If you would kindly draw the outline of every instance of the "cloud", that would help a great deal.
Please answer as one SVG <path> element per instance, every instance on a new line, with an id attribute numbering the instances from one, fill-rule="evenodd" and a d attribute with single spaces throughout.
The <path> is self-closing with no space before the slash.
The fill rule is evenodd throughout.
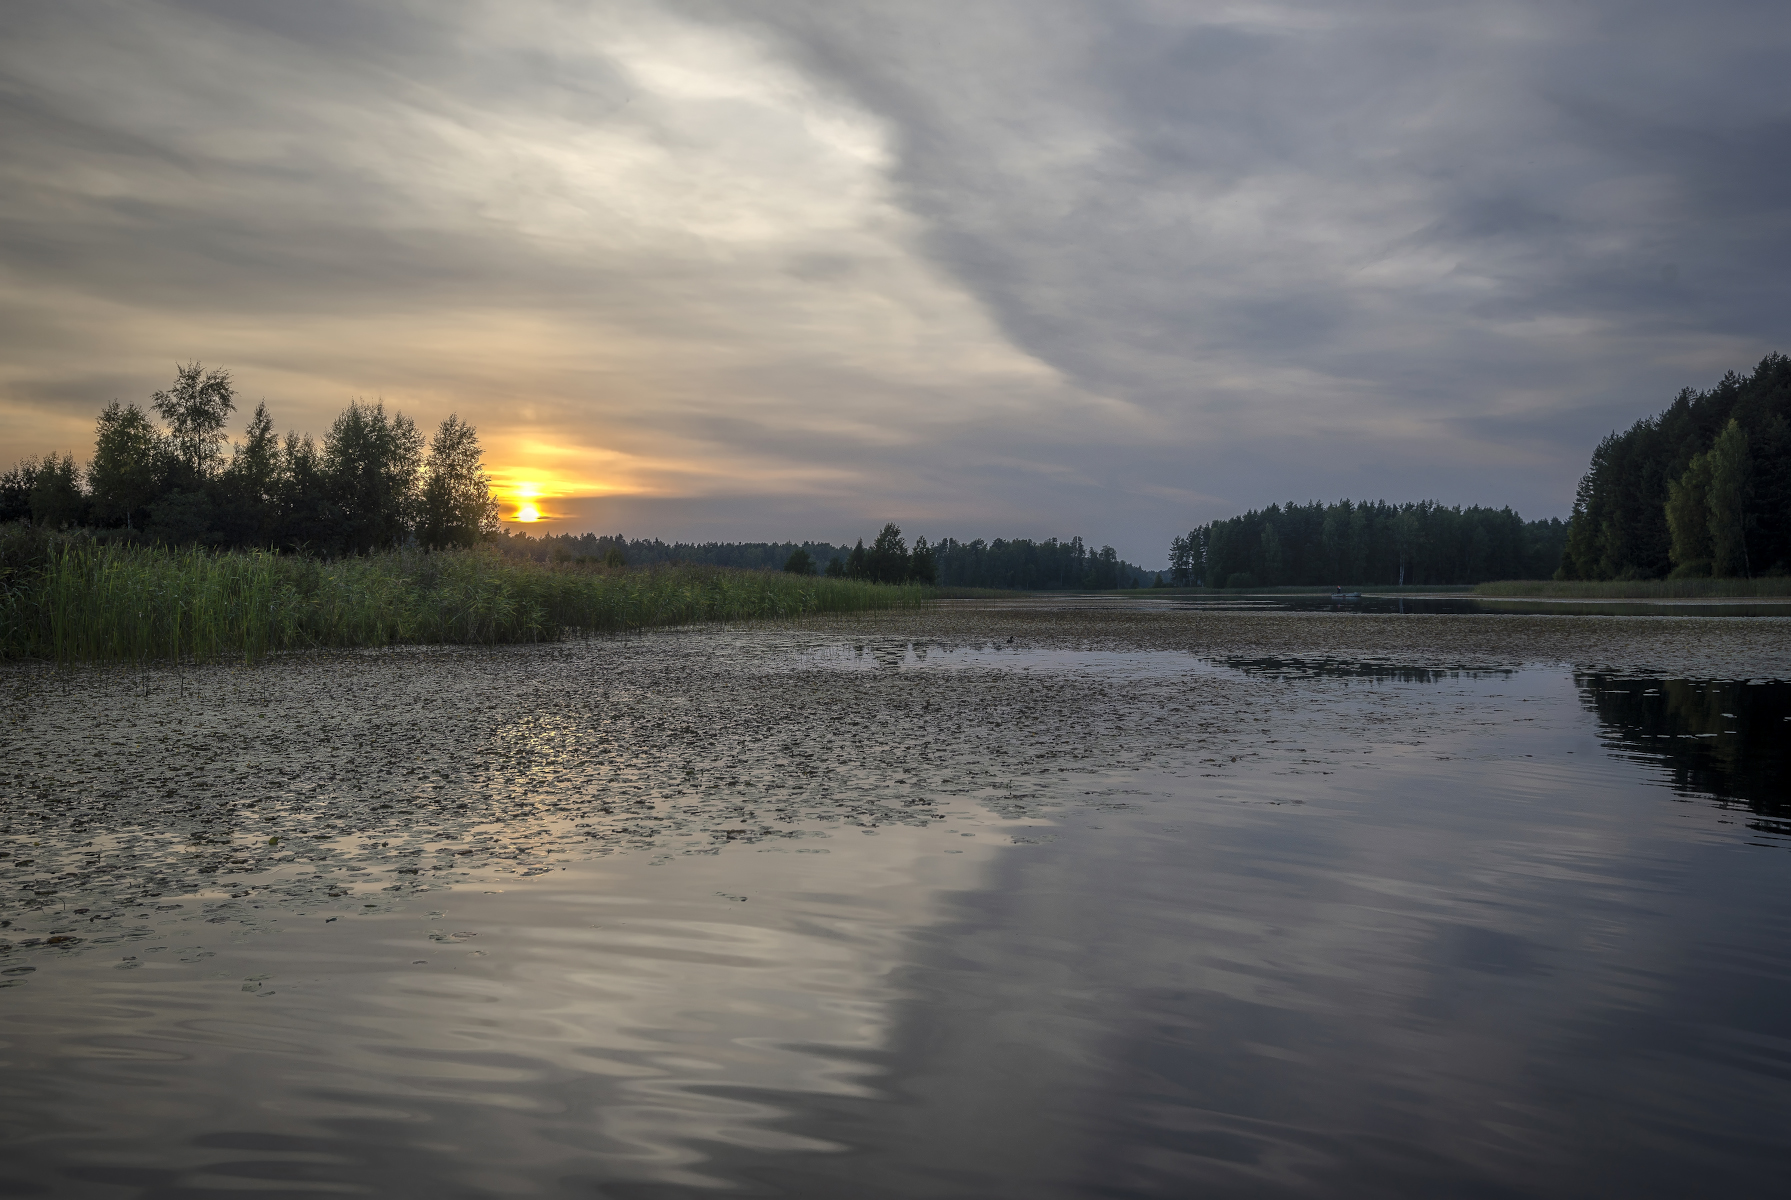
<path id="1" fill-rule="evenodd" d="M 73 3 L 0 16 L 0 438 L 28 452 L 73 443 L 101 403 L 163 386 L 175 357 L 223 362 L 285 422 L 318 432 L 351 395 L 379 395 L 428 421 L 455 410 L 479 424 L 497 467 L 562 480 L 569 510 L 666 522 L 637 534 L 843 537 L 887 514 L 932 534 L 1081 534 L 1154 562 L 1170 532 L 1251 504 L 1347 494 L 1513 504 L 1527 513 L 1561 513 L 1597 436 L 1785 343 L 1791 102 L 1774 83 L 1787 39 L 1763 5 L 1314 4 L 989 3 L 957 9 L 860 3 Z"/>

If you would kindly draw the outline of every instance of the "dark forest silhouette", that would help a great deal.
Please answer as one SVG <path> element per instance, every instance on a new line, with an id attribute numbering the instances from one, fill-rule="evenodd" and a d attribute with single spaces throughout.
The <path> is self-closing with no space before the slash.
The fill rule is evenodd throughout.
<path id="1" fill-rule="evenodd" d="M 1755 576 L 1784 573 L 1791 565 L 1791 359 L 1777 353 L 1766 356 L 1750 376 L 1729 372 L 1708 392 L 1684 389 L 1665 411 L 1606 437 L 1594 451 L 1590 469 L 1579 486 L 1559 578 L 1592 580 Z"/>
<path id="2" fill-rule="evenodd" d="M 1231 588 L 1349 584 L 1470 584 L 1523 577 L 1589 580 L 1759 576 L 1791 570 L 1791 359 L 1772 353 L 1747 377 L 1730 372 L 1709 392 L 1683 391 L 1667 410 L 1599 443 L 1568 520 L 1525 521 L 1509 508 L 1374 501 L 1275 505 L 1197 527 L 1172 541 L 1166 578 L 1074 538 L 915 541 L 910 550 L 894 523 L 851 548 L 816 542 L 698 543 L 500 530 L 475 429 L 451 415 L 427 442 L 410 417 L 357 399 L 337 417 L 320 445 L 307 435 L 277 435 L 264 403 L 256 407 L 237 443 L 225 432 L 237 398 L 229 372 L 189 362 L 146 408 L 113 402 L 99 414 L 93 458 L 84 468 L 68 453 L 24 460 L 0 475 L 0 522 L 26 520 L 47 529 L 87 528 L 125 541 L 220 548 L 255 547 L 335 556 L 410 546 L 432 549 L 493 543 L 509 555 L 540 560 L 647 566 L 677 562 L 959 587 L 1041 590 L 1140 587 L 1156 583 Z"/>
<path id="3" fill-rule="evenodd" d="M 1174 584 L 1232 588 L 1342 584 L 1463 584 L 1552 575 L 1567 537 L 1567 525 L 1558 519 L 1526 522 L 1509 508 L 1449 507 L 1433 503 L 1344 502 L 1277 505 L 1199 527 L 1172 541 L 1169 577 Z"/>
<path id="4" fill-rule="evenodd" d="M 84 472 L 70 453 L 25 460 L 0 475 L 0 522 L 24 519 L 52 529 L 78 527 L 118 531 L 124 540 L 221 548 L 256 547 L 340 555 L 417 545 L 430 550 L 472 545 L 496 532 L 498 518 L 475 429 L 451 414 L 427 443 L 411 419 L 378 403 L 353 402 L 337 417 L 320 447 L 309 435 L 277 435 L 264 403 L 256 407 L 241 442 L 231 444 L 225 429 L 237 402 L 230 373 L 195 362 L 179 366 L 173 387 L 152 396 L 151 408 L 164 426 L 136 404 L 111 403 L 99 414 L 94 455 Z"/>

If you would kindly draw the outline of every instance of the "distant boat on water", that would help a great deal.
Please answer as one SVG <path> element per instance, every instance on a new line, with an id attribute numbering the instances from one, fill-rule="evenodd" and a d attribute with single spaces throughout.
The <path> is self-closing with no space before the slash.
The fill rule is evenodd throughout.
<path id="1" fill-rule="evenodd" d="M 1343 592 L 1340 587 L 1336 587 L 1331 595 L 1332 601 L 1356 601 L 1361 599 L 1361 593 L 1357 592 Z"/>

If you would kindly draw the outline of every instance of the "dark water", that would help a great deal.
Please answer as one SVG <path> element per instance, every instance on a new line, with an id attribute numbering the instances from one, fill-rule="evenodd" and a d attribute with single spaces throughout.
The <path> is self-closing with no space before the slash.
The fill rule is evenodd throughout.
<path id="1" fill-rule="evenodd" d="M 1076 693 L 1182 715 L 1109 764 L 1014 766 L 987 789 L 952 793 L 931 823 L 842 825 L 815 839 L 674 858 L 643 851 L 467 885 L 363 916 L 309 914 L 222 938 L 174 920 L 127 944 L 58 956 L 10 954 L 0 996 L 0 1195 L 684 1196 L 718 1189 L 745 1196 L 1653 1196 L 1781 1194 L 1791 1159 L 1791 682 L 1628 678 L 1543 667 L 1471 672 L 1326 658 L 1013 650 L 998 642 L 979 649 L 843 643 L 813 651 L 820 669 L 933 688 L 921 722 L 967 721 L 978 705 Z M 925 780 L 929 751 L 917 740 L 907 772 Z"/>
<path id="2" fill-rule="evenodd" d="M 1350 614 L 1473 615 L 1480 614 L 1614 616 L 1791 617 L 1791 603 L 1780 601 L 1632 601 L 1505 599 L 1461 596 L 1383 595 L 1367 593 L 1348 600 L 1321 595 L 1299 596 L 1266 596 L 1164 601 L 1165 606 L 1203 610 L 1273 612 L 1278 611 Z"/>

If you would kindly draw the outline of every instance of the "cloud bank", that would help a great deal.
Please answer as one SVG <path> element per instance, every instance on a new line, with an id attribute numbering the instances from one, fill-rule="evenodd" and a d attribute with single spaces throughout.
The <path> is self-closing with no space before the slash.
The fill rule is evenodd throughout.
<path id="1" fill-rule="evenodd" d="M 286 424 L 319 432 L 350 396 L 379 396 L 429 422 L 455 410 L 479 425 L 503 481 L 543 481 L 568 524 L 664 537 L 849 537 L 890 516 L 928 535 L 1080 534 L 1152 563 L 1173 531 L 1253 505 L 1340 495 L 1512 504 L 1528 515 L 1562 514 L 1597 437 L 1791 341 L 1791 98 L 1778 79 L 1791 31 L 1771 4 L 1072 3 L 1050 0 L 956 6 L 853 3 L 71 3 L 8 8 L 0 28 L 0 438 L 18 453 L 87 445 L 96 408 L 164 386 L 177 357 L 223 363 Z"/>

